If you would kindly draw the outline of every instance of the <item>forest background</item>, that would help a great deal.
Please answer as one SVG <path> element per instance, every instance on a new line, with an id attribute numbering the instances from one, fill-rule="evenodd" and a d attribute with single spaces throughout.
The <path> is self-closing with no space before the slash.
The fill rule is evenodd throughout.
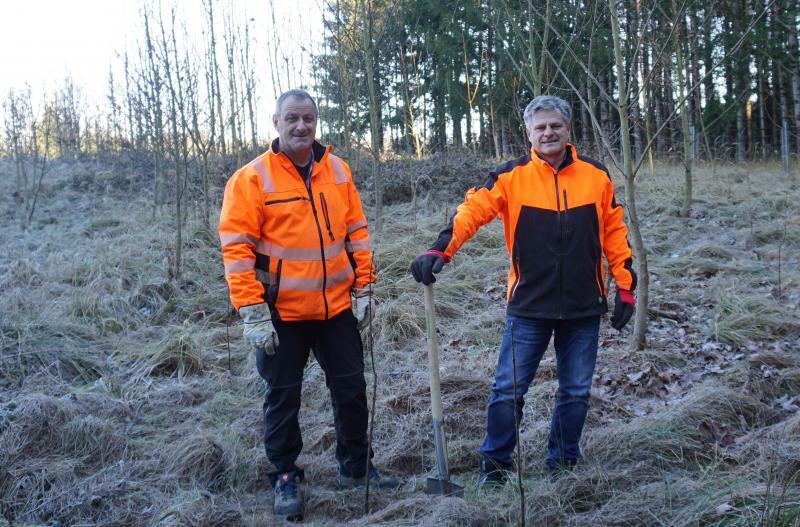
<path id="1" fill-rule="evenodd" d="M 199 0 L 178 5 L 142 2 L 131 43 L 110 63 L 103 100 L 90 100 L 71 76 L 47 91 L 23 82 L 4 93 L 0 170 L 6 258 L 0 265 L 0 492 L 3 518 L 10 524 L 179 525 L 270 524 L 258 406 L 262 385 L 239 338 L 237 320 L 229 307 L 215 228 L 224 182 L 234 170 L 268 147 L 275 94 L 294 86 L 309 89 L 320 106 L 319 136 L 349 162 L 369 215 L 380 281 L 378 316 L 366 339 L 376 359 L 368 376 L 378 393 L 375 430 L 379 462 L 408 482 L 397 496 L 377 496 L 365 512 L 361 496 L 333 491 L 333 430 L 320 370 L 310 363 L 303 411 L 313 522 L 478 525 L 520 523 L 525 515 L 553 524 L 796 524 L 800 515 L 800 377 L 798 161 L 800 154 L 800 3 L 794 0 L 579 2 L 344 0 L 323 2 L 309 13 L 293 11 L 279 1 L 247 14 L 230 3 Z M 574 105 L 572 138 L 580 151 L 605 162 L 626 210 L 640 283 L 636 322 L 622 334 L 604 330 L 586 441 L 587 463 L 571 477 L 552 482 L 542 475 L 540 456 L 552 401 L 554 363 L 548 358 L 527 399 L 522 433 L 525 499 L 515 484 L 492 497 L 468 491 L 467 500 L 426 498 L 418 492 L 433 463 L 427 409 L 424 326 L 419 287 L 407 276 L 408 261 L 431 242 L 467 189 L 482 182 L 493 165 L 528 151 L 520 110 L 540 93 L 562 96 Z M 476 454 L 503 316 L 503 278 L 507 261 L 496 221 L 475 237 L 437 284 L 445 405 L 455 477 L 474 481 Z"/>

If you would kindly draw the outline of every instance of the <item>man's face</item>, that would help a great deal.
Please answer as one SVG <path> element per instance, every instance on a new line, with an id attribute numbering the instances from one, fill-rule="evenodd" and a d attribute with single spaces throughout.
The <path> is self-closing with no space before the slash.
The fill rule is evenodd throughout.
<path id="1" fill-rule="evenodd" d="M 273 123 L 279 134 L 279 142 L 281 150 L 291 157 L 294 154 L 305 154 L 310 150 L 315 138 L 317 119 L 316 110 L 313 102 L 309 99 L 293 97 L 289 97 L 283 102 L 280 115 L 273 116 Z"/>
<path id="2" fill-rule="evenodd" d="M 538 110 L 533 116 L 531 127 L 528 131 L 529 138 L 533 147 L 542 158 L 548 161 L 555 160 L 559 160 L 566 147 L 569 138 L 570 128 L 560 113 L 554 110 Z"/>

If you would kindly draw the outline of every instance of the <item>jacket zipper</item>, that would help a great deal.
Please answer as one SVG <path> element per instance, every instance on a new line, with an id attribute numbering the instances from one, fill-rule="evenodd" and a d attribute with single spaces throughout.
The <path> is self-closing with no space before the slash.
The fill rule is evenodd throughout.
<path id="1" fill-rule="evenodd" d="M 558 219 L 559 239 L 558 262 L 558 293 L 557 316 L 558 320 L 563 318 L 562 311 L 563 281 L 563 264 L 562 260 L 563 250 L 563 231 L 558 180 L 558 171 L 554 171 L 554 178 L 557 209 Z"/>
<path id="2" fill-rule="evenodd" d="M 328 305 L 325 291 L 327 282 L 327 275 L 323 236 L 322 231 L 317 214 L 313 198 L 313 193 L 311 190 L 311 182 L 309 178 L 308 190 L 309 196 L 309 200 L 311 204 L 313 217 L 314 217 L 317 229 L 320 246 L 322 268 L 323 272 L 322 294 L 325 310 L 325 320 L 328 320 Z"/>
<path id="3" fill-rule="evenodd" d="M 322 207 L 323 214 L 327 230 L 331 241 L 335 241 L 335 239 L 331 229 L 331 225 L 329 217 L 327 203 L 325 198 L 324 193 L 320 192 L 319 195 Z"/>
<path id="4" fill-rule="evenodd" d="M 565 232 L 569 235 L 571 232 L 571 228 L 568 213 L 569 209 L 567 199 L 567 193 L 566 189 L 563 190 L 564 206 L 564 216 Z"/>
<path id="5" fill-rule="evenodd" d="M 272 200 L 265 201 L 264 206 L 276 204 L 292 202 L 300 200 L 304 200 L 308 198 L 300 197 L 293 197 L 291 198 Z"/>

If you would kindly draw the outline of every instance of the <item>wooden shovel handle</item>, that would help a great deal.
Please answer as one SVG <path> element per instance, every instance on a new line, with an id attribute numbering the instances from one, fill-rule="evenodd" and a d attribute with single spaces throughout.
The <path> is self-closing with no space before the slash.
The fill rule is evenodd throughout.
<path id="1" fill-rule="evenodd" d="M 425 297 L 425 305 L 428 349 L 429 369 L 431 394 L 432 414 L 434 421 L 442 421 L 443 415 L 440 387 L 439 356 L 439 350 L 436 331 L 436 321 L 434 307 L 433 285 L 424 285 Z"/>

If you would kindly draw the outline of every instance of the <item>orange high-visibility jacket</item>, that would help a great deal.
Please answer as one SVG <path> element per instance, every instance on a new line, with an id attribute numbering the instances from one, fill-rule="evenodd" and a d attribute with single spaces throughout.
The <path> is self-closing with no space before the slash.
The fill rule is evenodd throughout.
<path id="1" fill-rule="evenodd" d="M 605 167 L 599 162 L 577 154 L 573 145 L 568 144 L 564 163 L 556 171 L 532 149 L 528 155 L 498 167 L 483 186 L 469 190 L 448 227 L 441 232 L 432 249 L 442 251 L 448 259 L 482 226 L 499 215 L 504 227 L 505 240 L 510 260 L 507 291 L 508 313 L 531 318 L 566 319 L 598 315 L 607 311 L 602 254 L 606 257 L 609 269 L 619 289 L 634 290 L 636 279 L 632 269 L 632 253 L 626 238 L 627 229 L 623 221 L 623 208 L 615 202 L 613 185 Z"/>
<path id="2" fill-rule="evenodd" d="M 266 301 L 283 321 L 326 320 L 349 308 L 351 287 L 363 287 L 375 281 L 366 220 L 348 165 L 330 152 L 332 147 L 314 143 L 309 190 L 292 162 L 280 149 L 277 138 L 268 151 L 237 171 L 226 184 L 219 226 L 219 230 L 226 275 L 232 304 L 237 308 Z"/>

